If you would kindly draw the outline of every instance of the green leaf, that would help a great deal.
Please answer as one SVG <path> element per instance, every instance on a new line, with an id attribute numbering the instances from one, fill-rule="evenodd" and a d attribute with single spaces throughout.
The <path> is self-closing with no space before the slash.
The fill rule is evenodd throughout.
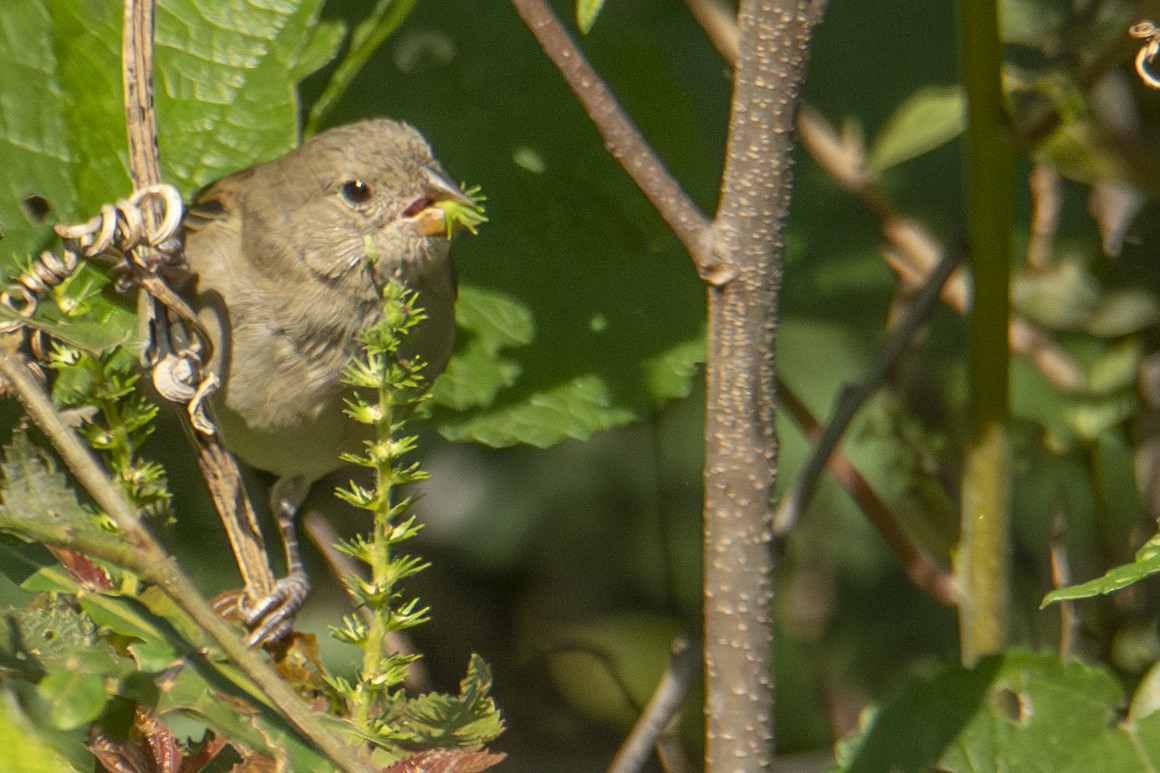
<path id="1" fill-rule="evenodd" d="M 278 761 L 277 770 L 328 771 L 333 769 L 333 765 L 299 737 L 281 717 L 259 703 L 255 706 L 253 694 L 241 692 L 239 685 L 244 684 L 245 678 L 237 671 L 222 664 L 220 671 L 210 667 L 204 660 L 194 658 L 177 671 L 167 683 L 158 706 L 158 712 L 163 716 L 175 713 L 202 721 L 219 735 L 235 743 L 274 757 Z"/>
<path id="2" fill-rule="evenodd" d="M 637 417 L 634 411 L 615 405 L 606 382 L 596 374 L 588 374 L 556 387 L 541 391 L 526 403 L 479 412 L 459 422 L 449 421 L 440 425 L 440 432 L 450 440 L 473 440 L 495 447 L 504 447 L 522 443 L 540 447 L 548 447 L 567 437 L 584 440 L 599 431 L 623 425 Z"/>
<path id="3" fill-rule="evenodd" d="M 0 251 L 7 255 L 34 253 L 51 236 L 51 220 L 59 213 L 76 213 L 75 184 L 71 162 L 73 157 L 61 103 L 61 85 L 57 76 L 57 62 L 50 14 L 46 3 L 39 0 L 0 4 L 0 69 L 5 75 L 0 81 L 0 167 L 5 170 L 0 179 Z M 26 216 L 19 202 L 28 195 L 40 195 L 53 207 L 46 222 L 38 222 Z"/>
<path id="4" fill-rule="evenodd" d="M 1135 383 L 1142 354 L 1140 341 L 1133 337 L 1112 344 L 1093 361 L 1087 370 L 1086 386 L 1089 392 L 1100 395 L 1107 395 L 1119 390 L 1132 387 Z"/>
<path id="5" fill-rule="evenodd" d="M 298 138 L 297 83 L 331 58 L 337 38 L 334 25 L 317 24 L 322 0 L 285 0 L 275 3 L 199 3 L 192 0 L 161 0 L 156 22 L 157 108 L 163 179 L 188 191 L 261 160 L 271 159 L 287 151 Z M 118 17 L 121 9 L 111 6 Z"/>
<path id="6" fill-rule="evenodd" d="M 1082 583 L 1054 590 L 1047 594 L 1041 604 L 1042 608 L 1054 602 L 1087 598 L 1098 595 L 1105 595 L 1132 585 L 1153 574 L 1160 572 L 1160 553 L 1155 549 L 1155 537 L 1137 552 L 1136 559 L 1133 563 L 1122 565 L 1109 570 L 1101 577 Z"/>
<path id="7" fill-rule="evenodd" d="M 576 14 L 578 26 L 583 34 L 588 34 L 595 23 L 596 19 L 603 7 L 605 0 L 577 0 Z"/>
<path id="8" fill-rule="evenodd" d="M 408 732 L 413 734 L 413 742 L 422 747 L 448 746 L 471 748 L 487 743 L 500 735 L 504 728 L 503 720 L 490 695 L 492 680 L 490 669 L 480 656 L 472 654 L 466 675 L 460 683 L 459 696 L 454 696 L 438 693 L 428 693 L 407 701 L 403 725 Z"/>
<path id="9" fill-rule="evenodd" d="M 1092 315 L 1085 324 L 1085 330 L 1093 335 L 1111 338 L 1141 331 L 1154 325 L 1160 318 L 1160 304 L 1152 292 L 1139 288 L 1133 288 L 1109 292 L 1104 295 Z"/>
<path id="10" fill-rule="evenodd" d="M 902 102 L 876 134 L 867 156 L 867 168 L 877 173 L 926 153 L 956 138 L 962 133 L 965 123 L 964 100 L 961 86 L 929 86 L 918 89 Z"/>
<path id="11" fill-rule="evenodd" d="M 99 673 L 61 671 L 48 674 L 39 684 L 40 695 L 49 705 L 49 717 L 53 726 L 59 729 L 75 729 L 88 724 L 101 715 L 107 700 L 104 675 Z"/>
<path id="12" fill-rule="evenodd" d="M 570 705 L 603 724 L 616 728 L 629 728 L 668 665 L 673 641 L 681 634 L 680 624 L 675 620 L 658 615 L 636 614 L 619 614 L 557 629 L 546 639 L 537 643 L 546 651 L 549 671 L 553 683 Z"/>
<path id="13" fill-rule="evenodd" d="M 918 680 L 903 689 L 868 718 L 860 735 L 839 744 L 837 769 L 841 771 L 928 770 L 985 772 L 1020 771 L 1109 770 L 1101 764 L 1085 768 L 1076 763 L 1077 752 L 1101 744 L 1106 733 L 1114 731 L 1125 698 L 1117 681 L 1108 671 L 1077 662 L 1060 662 L 1056 657 L 1017 649 L 983 659 L 973 669 L 951 668 L 929 679 Z"/>
<path id="14" fill-rule="evenodd" d="M 90 525 L 93 516 L 81 506 L 74 491 L 69 487 L 66 479 L 49 456 L 35 447 L 25 432 L 17 432 L 9 445 L 4 448 L 4 458 L 0 465 L 3 480 L 0 484 L 1 510 L 14 518 L 41 521 L 61 521 L 70 525 Z"/>
<path id="15" fill-rule="evenodd" d="M 11 257 L 35 254 L 53 243 L 52 222 L 74 223 L 90 218 L 100 206 L 130 193 L 120 69 L 121 9 L 118 4 L 84 4 L 68 0 L 31 0 L 0 7 L 0 103 L 0 224 L 6 237 L 0 245 L 0 265 L 10 277 L 18 270 Z M 322 0 L 288 0 L 276 3 L 201 4 L 188 0 L 161 0 L 157 8 L 155 85 L 163 179 L 187 193 L 221 176 L 287 151 L 297 138 L 297 83 L 332 57 L 341 32 L 334 25 L 317 22 Z M 31 324 L 82 348 L 98 350 L 127 341 L 133 329 L 132 312 L 98 298 L 95 315 L 79 321 L 54 313 L 46 302 Z M 40 195 L 53 207 L 43 223 L 28 218 L 20 205 L 22 197 Z"/>
<path id="16" fill-rule="evenodd" d="M 465 286 L 460 293 L 456 308 L 457 323 L 465 334 L 460 335 L 459 349 L 445 372 L 437 381 L 432 392 L 436 402 L 459 411 L 492 405 L 501 390 L 514 384 L 521 371 L 519 365 L 504 355 L 504 350 L 527 346 L 534 338 L 535 324 L 527 307 L 508 295 Z M 453 434 L 456 430 L 441 426 L 442 432 Z"/>
<path id="17" fill-rule="evenodd" d="M 50 741 L 48 729 L 26 714 L 15 695 L 7 688 L 0 692 L 0 744 L 5 762 L 5 769 L 11 773 L 75 773 L 79 770 L 92 770 L 92 757 L 86 754 L 87 759 L 74 765 L 56 752 Z M 81 740 L 74 737 L 72 746 L 79 747 Z"/>
<path id="18" fill-rule="evenodd" d="M 117 4 L 78 4 L 69 0 L 34 0 L 0 7 L 0 31 L 7 45 L 0 47 L 0 66 L 21 76 L 0 81 L 0 164 L 6 172 L 0 193 L 0 218 L 8 232 L 7 251 L 34 254 L 50 234 L 49 224 L 30 224 L 20 211 L 18 198 L 36 192 L 53 203 L 52 219 L 73 222 L 90 217 L 100 205 L 129 193 L 121 87 L 120 56 L 121 9 Z M 163 178 L 187 192 L 246 165 L 284 153 L 297 139 L 297 82 L 331 58 L 337 34 L 334 25 L 317 24 L 322 0 L 288 0 L 279 3 L 201 4 L 188 0 L 162 0 L 157 8 L 155 84 Z"/>

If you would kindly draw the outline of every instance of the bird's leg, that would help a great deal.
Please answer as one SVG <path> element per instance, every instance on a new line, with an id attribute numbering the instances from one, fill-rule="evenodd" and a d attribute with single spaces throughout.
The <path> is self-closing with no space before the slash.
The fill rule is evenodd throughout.
<path id="1" fill-rule="evenodd" d="M 284 543 L 288 576 L 277 581 L 272 592 L 254 604 L 245 603 L 244 597 L 240 609 L 244 623 L 250 632 L 246 643 L 253 647 L 277 642 L 290 633 L 295 615 L 301 608 L 310 590 L 310 585 L 301 560 L 295 525 L 295 517 L 309 492 L 310 484 L 300 476 L 282 477 L 275 484 L 271 493 L 271 508 Z"/>

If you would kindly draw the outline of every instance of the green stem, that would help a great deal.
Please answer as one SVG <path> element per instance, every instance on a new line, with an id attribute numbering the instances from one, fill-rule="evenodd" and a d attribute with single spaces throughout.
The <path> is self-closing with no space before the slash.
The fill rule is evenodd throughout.
<path id="1" fill-rule="evenodd" d="M 322 93 L 311 108 L 304 127 L 304 136 L 309 136 L 317 132 L 329 116 L 338 100 L 347 90 L 370 56 L 398 27 L 416 5 L 417 0 L 380 0 L 370 15 L 353 29 L 349 50 L 334 71 Z"/>
<path id="2" fill-rule="evenodd" d="M 1009 440 L 1008 436 L 1009 352 L 1008 346 L 1010 239 L 1013 223 L 1015 154 L 1010 135 L 1001 83 L 1002 60 L 997 0 L 959 0 L 961 69 L 968 105 L 965 170 L 967 222 L 973 280 L 973 295 L 969 319 L 969 346 L 970 435 L 963 475 L 961 541 L 956 563 L 963 595 L 960 607 L 961 657 L 968 665 L 984 655 L 1002 650 L 1007 642 L 1009 495 Z"/>
<path id="3" fill-rule="evenodd" d="M 376 689 L 369 686 L 374 678 L 383 672 L 383 648 L 389 629 L 390 603 L 393 589 L 389 587 L 391 510 L 392 472 L 393 458 L 379 461 L 375 468 L 375 491 L 376 495 L 373 530 L 367 558 L 371 573 L 371 584 L 383 592 L 385 606 L 371 609 L 367 637 L 363 647 L 362 683 L 358 694 L 360 699 L 355 707 L 355 720 L 358 726 L 366 728 L 370 721 Z M 389 443 L 393 422 L 393 406 L 390 387 L 380 386 L 377 403 L 382 416 L 375 426 L 378 443 Z"/>

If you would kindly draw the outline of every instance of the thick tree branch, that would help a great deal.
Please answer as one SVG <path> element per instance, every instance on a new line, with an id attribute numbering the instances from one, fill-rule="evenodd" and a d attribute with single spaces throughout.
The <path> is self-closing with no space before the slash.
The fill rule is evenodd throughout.
<path id="1" fill-rule="evenodd" d="M 784 249 L 784 224 L 789 201 L 795 114 L 811 31 L 808 0 L 743 0 L 739 14 L 740 41 L 720 209 L 715 223 L 717 252 L 735 278 L 709 290 L 709 349 L 708 353 L 705 484 L 705 537 L 706 761 L 708 770 L 765 770 L 773 761 L 770 615 L 772 598 L 771 497 L 776 468 L 774 341 L 777 299 Z"/>
<path id="2" fill-rule="evenodd" d="M 609 152 L 624 168 L 673 230 L 693 259 L 702 277 L 714 276 L 717 263 L 713 256 L 708 221 L 668 171 L 570 37 L 557 17 L 542 0 L 512 0 L 513 5 L 537 39 L 547 56 L 553 61 L 600 132 Z"/>
<path id="3" fill-rule="evenodd" d="M 717 219 L 710 225 L 667 172 L 542 0 L 511 0 L 598 127 L 611 154 L 618 159 L 681 240 L 709 288 L 705 494 L 705 627 L 707 770 L 767 770 L 772 764 L 772 685 L 770 669 L 772 577 L 770 500 L 776 466 L 773 346 L 784 239 L 783 228 L 789 199 L 793 126 L 811 26 L 810 0 L 744 0 L 740 12 L 740 43 L 721 203 Z"/>

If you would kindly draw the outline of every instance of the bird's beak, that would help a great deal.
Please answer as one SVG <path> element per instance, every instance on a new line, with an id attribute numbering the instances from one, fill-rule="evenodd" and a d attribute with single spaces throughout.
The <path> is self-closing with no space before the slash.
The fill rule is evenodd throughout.
<path id="1" fill-rule="evenodd" d="M 417 198 L 403 213 L 404 217 L 412 217 L 416 230 L 424 236 L 448 235 L 450 230 L 444 208 L 440 205 L 450 202 L 473 208 L 477 204 L 455 184 L 440 173 L 428 167 L 423 167 L 426 185 L 424 194 Z"/>

